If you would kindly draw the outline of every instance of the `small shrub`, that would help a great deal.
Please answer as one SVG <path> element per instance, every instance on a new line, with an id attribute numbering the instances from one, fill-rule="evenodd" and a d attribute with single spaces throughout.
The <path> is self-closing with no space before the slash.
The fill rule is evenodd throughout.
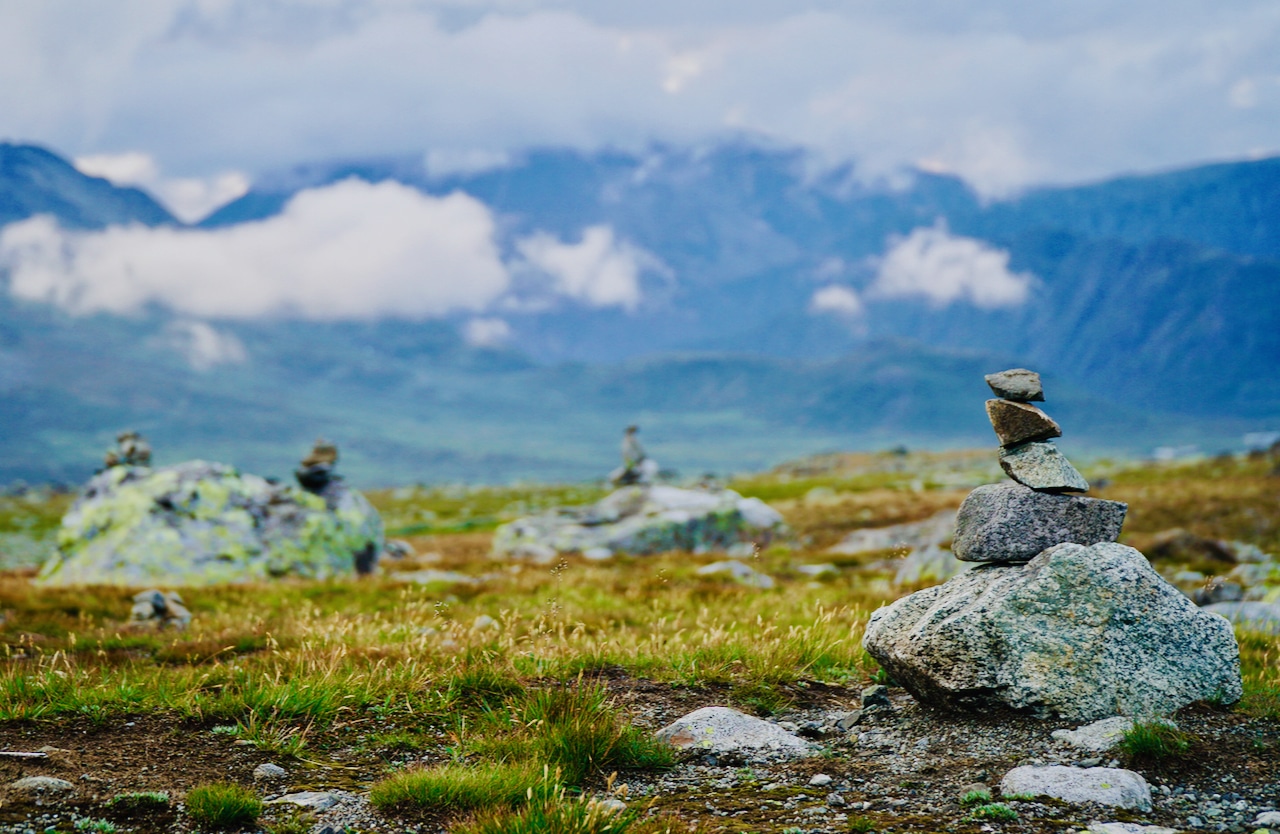
<path id="1" fill-rule="evenodd" d="M 987 790 L 975 790 L 967 792 L 960 797 L 961 806 L 968 807 L 990 803 L 992 800 L 992 794 Z"/>
<path id="2" fill-rule="evenodd" d="M 875 822 L 870 818 L 863 816 L 856 816 L 848 819 L 848 831 L 858 834 L 869 834 L 875 831 Z"/>
<path id="3" fill-rule="evenodd" d="M 466 765 L 451 764 L 428 769 L 412 769 L 399 772 L 375 784 L 370 791 L 370 801 L 377 809 L 386 810 L 409 806 L 437 810 L 472 810 L 504 805 L 512 806 L 526 799 L 532 792 L 543 791 L 548 780 L 542 768 L 530 762 Z"/>
<path id="4" fill-rule="evenodd" d="M 77 831 L 90 832 L 92 834 L 117 834 L 118 830 L 117 826 L 110 821 L 101 819 L 81 818 L 75 822 L 74 826 Z"/>
<path id="5" fill-rule="evenodd" d="M 170 806 L 170 795 L 166 792 L 150 792 L 131 792 L 120 794 L 112 798 L 107 804 L 111 808 L 127 814 L 139 814 L 160 812 Z"/>
<path id="6" fill-rule="evenodd" d="M 971 810 L 969 817 L 973 820 L 1008 821 L 1017 820 L 1019 815 L 1013 808 L 1002 802 L 979 805 Z"/>
<path id="7" fill-rule="evenodd" d="M 186 796 L 186 811 L 195 822 L 217 828 L 227 828 L 253 824 L 263 811 L 263 804 L 252 791 L 231 783 L 215 783 L 194 788 Z"/>
<path id="8" fill-rule="evenodd" d="M 1136 722 L 1132 728 L 1125 733 L 1119 745 L 1119 749 L 1136 761 L 1157 762 L 1184 759 L 1190 755 L 1194 737 L 1164 721 L 1152 721 Z"/>

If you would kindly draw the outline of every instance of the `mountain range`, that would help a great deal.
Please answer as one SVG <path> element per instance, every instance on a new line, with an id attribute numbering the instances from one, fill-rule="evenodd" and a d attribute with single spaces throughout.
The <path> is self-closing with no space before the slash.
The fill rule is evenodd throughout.
<path id="1" fill-rule="evenodd" d="M 504 253 L 535 233 L 573 242 L 600 225 L 645 257 L 638 304 L 599 306 L 572 299 L 502 311 L 505 340 L 484 345 L 462 338 L 466 317 L 322 321 L 288 318 L 221 319 L 210 323 L 242 349 L 242 361 L 196 368 L 176 345 L 202 327 L 156 304 L 129 315 L 73 313 L 0 291 L 0 479 L 80 479 L 118 428 L 137 427 L 153 438 L 160 461 L 207 456 L 282 475 L 317 433 L 339 440 L 349 476 L 361 483 L 588 478 L 611 468 L 620 426 L 637 421 L 656 458 L 683 471 L 756 469 L 793 455 L 835 448 L 990 444 L 981 374 L 1017 364 L 1041 370 L 1069 453 L 1148 452 L 1157 445 L 1237 446 L 1242 432 L 1280 429 L 1280 159 L 1224 163 L 1076 186 L 1037 188 L 1010 199 L 986 200 L 953 176 L 918 171 L 889 182 L 866 182 L 853 167 L 822 169 L 800 151 L 728 144 L 702 149 L 654 148 L 645 153 L 536 150 L 487 171 L 435 174 L 423 157 L 317 163 L 261 176 L 249 193 L 204 218 L 197 229 L 225 229 L 274 218 L 297 194 L 348 180 L 395 181 L 436 197 L 463 192 L 494 212 Z M 0 144 L 0 226 L 47 214 L 67 228 L 184 227 L 147 194 L 84 175 L 50 150 Z"/>

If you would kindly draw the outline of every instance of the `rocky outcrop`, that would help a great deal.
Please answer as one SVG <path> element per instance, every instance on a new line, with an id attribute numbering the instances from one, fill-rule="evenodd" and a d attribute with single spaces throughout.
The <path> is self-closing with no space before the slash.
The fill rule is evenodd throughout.
<path id="1" fill-rule="evenodd" d="M 716 755 L 735 754 L 746 759 L 789 759 L 817 755 L 818 747 L 786 731 L 777 725 L 726 707 L 705 707 L 688 714 L 656 732 L 657 738 L 681 750 L 693 751 Z"/>
<path id="2" fill-rule="evenodd" d="M 322 578 L 371 570 L 383 545 L 383 522 L 362 494 L 334 479 L 318 494 L 292 486 L 277 484 L 222 464 L 194 461 L 161 468 L 115 465 L 91 479 L 64 518 L 58 536 L 58 550 L 42 568 L 38 581 L 48 585 L 94 584 L 188 586 L 251 581 L 287 576 Z"/>
<path id="3" fill-rule="evenodd" d="M 495 533 L 493 548 L 495 555 L 549 561 L 564 553 L 581 553 L 593 558 L 607 558 L 616 554 L 650 554 L 675 550 L 698 552 L 722 551 L 746 543 L 764 546 L 788 533 L 780 514 L 757 498 L 745 498 L 731 490 L 703 491 L 661 485 L 651 486 L 635 485 L 621 488 L 593 505 L 559 508 L 504 524 Z"/>
<path id="4" fill-rule="evenodd" d="M 1073 804 L 1094 804 L 1149 812 L 1153 806 L 1150 786 L 1140 774 L 1126 769 L 1097 767 L 1089 768 L 1077 768 L 1059 765 L 1017 767 L 1005 775 L 1000 784 L 1001 794 L 1008 795 L 1046 796 Z"/>
<path id="5" fill-rule="evenodd" d="M 873 613 L 863 643 L 870 654 L 917 699 L 928 704 L 966 710 L 1001 708 L 1075 720 L 1091 720 L 1114 715 L 1148 716 L 1168 713 L 1196 700 L 1232 703 L 1241 697 L 1238 650 L 1229 622 L 1201 610 L 1157 575 L 1139 551 L 1106 542 L 1088 547 L 1070 543 L 1053 546 L 1023 565 L 983 565 L 942 585 L 917 592 Z"/>

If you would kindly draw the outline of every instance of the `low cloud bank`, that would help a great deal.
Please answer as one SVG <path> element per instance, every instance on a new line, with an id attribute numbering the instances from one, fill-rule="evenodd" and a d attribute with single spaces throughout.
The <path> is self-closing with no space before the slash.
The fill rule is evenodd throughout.
<path id="1" fill-rule="evenodd" d="M 868 291 L 868 297 L 889 299 L 898 298 L 917 298 L 926 300 L 935 307 L 944 307 L 963 300 L 984 309 L 1019 306 L 1027 300 L 1035 278 L 1029 273 L 1014 273 L 1008 267 L 1010 256 L 1007 251 L 994 248 L 977 239 L 951 235 L 944 224 L 917 228 L 904 238 L 894 241 L 878 262 L 876 276 Z"/>

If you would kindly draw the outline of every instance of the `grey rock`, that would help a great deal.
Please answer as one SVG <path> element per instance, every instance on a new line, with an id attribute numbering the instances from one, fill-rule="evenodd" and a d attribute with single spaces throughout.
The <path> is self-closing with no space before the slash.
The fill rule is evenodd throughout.
<path id="1" fill-rule="evenodd" d="M 819 563 L 817 564 L 805 564 L 793 566 L 797 573 L 814 578 L 819 578 L 829 576 L 839 576 L 840 570 L 836 565 L 829 563 Z"/>
<path id="2" fill-rule="evenodd" d="M 1202 610 L 1223 616 L 1238 629 L 1274 635 L 1280 634 L 1280 604 L 1260 602 L 1221 602 L 1205 606 Z"/>
<path id="3" fill-rule="evenodd" d="M 702 751 L 714 754 L 737 753 L 750 758 L 796 758 L 816 755 L 819 748 L 776 725 L 726 707 L 705 707 L 688 714 L 657 732 L 657 738 L 670 744 L 678 749 Z"/>
<path id="4" fill-rule="evenodd" d="M 863 714 L 861 709 L 838 713 L 832 716 L 835 728 L 841 731 L 849 731 L 860 722 Z"/>
<path id="5" fill-rule="evenodd" d="M 1192 598 L 1199 606 L 1205 606 L 1217 603 L 1234 602 L 1242 601 L 1244 594 L 1244 589 L 1240 584 L 1228 580 L 1222 577 L 1213 577 L 1192 593 Z"/>
<path id="6" fill-rule="evenodd" d="M 627 804 L 622 800 L 615 798 L 605 798 L 592 801 L 593 806 L 606 814 L 611 815 L 615 815 L 624 811 L 627 809 Z"/>
<path id="7" fill-rule="evenodd" d="M 813 775 L 810 779 L 808 783 L 810 786 L 823 787 L 831 784 L 833 780 L 831 776 L 823 773 Z"/>
<path id="8" fill-rule="evenodd" d="M 874 612 L 864 632 L 864 648 L 919 701 L 932 706 L 978 711 L 1001 707 L 1084 722 L 1115 715 L 1148 716 L 1166 714 L 1195 701 L 1212 699 L 1231 704 L 1241 697 L 1238 645 L 1228 622 L 1203 611 L 1156 574 L 1140 552 L 1120 544 L 1104 543 L 1087 547 L 1072 543 L 1053 546 L 1024 565 L 987 565 L 961 575 L 942 585 L 916 592 Z"/>
<path id="9" fill-rule="evenodd" d="M 252 774 L 253 779 L 260 781 L 275 781 L 287 778 L 288 774 L 285 769 L 273 763 L 265 763 L 257 766 L 254 770 Z"/>
<path id="10" fill-rule="evenodd" d="M 1090 487 L 1084 478 L 1051 442 L 1035 441 L 1011 448 L 1002 448 L 999 461 L 1004 471 L 1014 480 L 1033 489 L 1048 492 L 1086 492 Z"/>
<path id="11" fill-rule="evenodd" d="M 696 574 L 700 576 L 713 576 L 726 574 L 737 583 L 750 587 L 765 589 L 774 587 L 774 581 L 772 577 L 756 571 L 744 563 L 734 560 L 726 560 L 704 565 L 697 569 Z"/>
<path id="12" fill-rule="evenodd" d="M 1268 811 L 1258 814 L 1253 823 L 1254 825 L 1271 828 L 1280 828 L 1280 811 Z"/>
<path id="13" fill-rule="evenodd" d="M 1025 794 L 1050 797 L 1074 804 L 1090 803 L 1143 811 L 1151 810 L 1151 794 L 1149 786 L 1141 775 L 1132 771 L 1116 768 L 1076 768 L 1058 765 L 1044 766 L 1024 766 L 1013 769 L 1001 780 L 1000 789 L 1003 795 Z"/>
<path id="14" fill-rule="evenodd" d="M 973 562 L 1025 562 L 1051 546 L 1066 542 L 1088 545 L 1115 540 L 1120 535 L 1128 505 L 1121 502 L 1077 496 L 1057 495 L 1038 492 L 1020 484 L 1004 483 L 981 486 L 971 491 L 962 504 L 957 515 L 953 552 L 958 559 Z"/>
<path id="15" fill-rule="evenodd" d="M 956 522 L 955 510 L 943 510 L 924 520 L 876 528 L 869 528 L 853 531 L 826 552 L 841 555 L 853 555 L 887 549 L 897 549 L 912 550 L 945 543 L 952 538 Z"/>
<path id="16" fill-rule="evenodd" d="M 874 685 L 864 689 L 861 694 L 861 701 L 863 711 L 875 708 L 884 709 L 891 709 L 892 705 L 888 695 L 888 688 L 883 685 Z"/>
<path id="17" fill-rule="evenodd" d="M 1051 734 L 1053 738 L 1084 750 L 1100 753 L 1114 748 L 1123 738 L 1124 734 L 1133 728 L 1134 722 L 1132 718 L 1124 716 L 1117 716 L 1097 721 L 1073 730 L 1063 729 L 1056 730 Z"/>
<path id="18" fill-rule="evenodd" d="M 336 794 L 331 792 L 309 791 L 303 791 L 284 795 L 266 804 L 275 805 L 292 805 L 313 812 L 321 812 L 329 809 L 340 803 L 340 797 Z"/>
<path id="19" fill-rule="evenodd" d="M 1154 825 L 1148 825 L 1126 822 L 1092 822 L 1081 834 L 1178 834 L 1177 829 Z"/>
<path id="20" fill-rule="evenodd" d="M 789 534 L 780 514 L 757 498 L 745 498 L 731 490 L 694 490 L 662 485 L 646 486 L 637 485 L 620 488 L 595 504 L 577 507 L 563 507 L 501 525 L 495 533 L 493 547 L 495 555 L 549 563 L 561 554 L 592 552 L 594 556 L 623 553 L 642 555 L 677 550 L 700 552 L 725 551 L 738 544 L 765 546 Z"/>
<path id="21" fill-rule="evenodd" d="M 183 630 L 190 624 L 191 614 L 178 594 L 172 591 L 163 592 L 155 589 L 151 589 L 134 594 L 130 618 L 131 624 Z"/>
<path id="22" fill-rule="evenodd" d="M 1026 369 L 1012 369 L 987 375 L 983 378 L 997 397 L 1017 402 L 1035 402 L 1044 400 L 1043 390 L 1039 374 Z"/>
<path id="23" fill-rule="evenodd" d="M 399 572 L 388 575 L 390 578 L 396 581 L 421 585 L 463 585 L 472 586 L 479 585 L 481 580 L 475 577 L 457 572 L 434 569 L 424 569 L 416 571 Z"/>
<path id="24" fill-rule="evenodd" d="M 1062 435 L 1060 426 L 1042 410 L 1032 405 L 1000 399 L 986 401 L 986 409 L 989 419 L 1001 445 L 1005 447 L 1014 446 L 1031 441 L 1048 440 Z"/>
<path id="25" fill-rule="evenodd" d="M 55 777 L 43 776 L 31 776 L 22 778 L 10 783 L 10 789 L 27 792 L 44 793 L 66 792 L 74 789 L 74 785 L 69 781 Z"/>
<path id="26" fill-rule="evenodd" d="M 293 486 L 272 483 L 224 464 L 191 461 L 164 468 L 113 466 L 91 479 L 63 519 L 58 536 L 58 550 L 42 568 L 37 582 L 48 585 L 101 584 L 144 586 L 154 584 L 181 586 L 260 581 L 283 576 L 324 578 L 355 573 L 365 562 L 368 569 L 383 547 L 383 524 L 378 514 L 362 495 L 334 479 L 318 495 Z"/>

